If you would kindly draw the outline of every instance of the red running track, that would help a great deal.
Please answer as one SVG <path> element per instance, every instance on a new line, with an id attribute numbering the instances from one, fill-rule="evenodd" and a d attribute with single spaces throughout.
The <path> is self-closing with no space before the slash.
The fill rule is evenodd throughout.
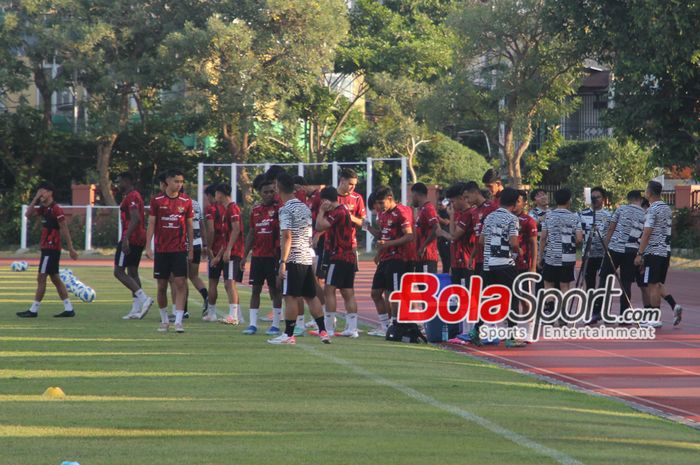
<path id="1" fill-rule="evenodd" d="M 700 274 L 690 271 L 670 271 L 666 288 L 684 308 L 683 321 L 679 327 L 672 327 L 672 312 L 666 302 L 662 303 L 663 328 L 657 331 L 654 341 L 583 341 L 547 341 L 535 343 L 521 349 L 505 349 L 502 345 L 496 346 L 456 348 L 475 356 L 594 392 L 615 397 L 690 423 L 700 424 L 700 289 L 698 285 Z M 365 321 L 374 322 L 378 321 L 370 295 L 371 282 L 375 267 L 374 263 L 362 261 L 356 280 L 356 293 L 360 315 Z M 81 259 L 76 263 L 64 257 L 63 266 L 112 265 L 113 261 L 105 259 Z M 633 302 L 640 307 L 639 289 L 633 287 Z M 8 266 L 12 259 L 2 259 L 0 266 Z M 152 261 L 144 260 L 143 267 L 152 267 Z M 31 265 L 37 265 L 38 259 L 26 259 Z M 343 307 L 339 300 L 339 311 Z"/>

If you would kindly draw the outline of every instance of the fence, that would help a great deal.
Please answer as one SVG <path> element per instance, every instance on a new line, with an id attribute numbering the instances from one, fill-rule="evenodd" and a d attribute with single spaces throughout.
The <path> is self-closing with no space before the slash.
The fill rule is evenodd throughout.
<path id="1" fill-rule="evenodd" d="M 675 190 L 670 190 L 668 191 L 662 191 L 661 196 L 662 200 L 673 208 L 675 207 L 676 203 L 676 194 Z"/>

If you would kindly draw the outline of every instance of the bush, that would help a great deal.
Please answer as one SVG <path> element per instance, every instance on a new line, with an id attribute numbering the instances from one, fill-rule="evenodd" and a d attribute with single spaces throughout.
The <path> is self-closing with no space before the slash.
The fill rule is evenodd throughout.
<path id="1" fill-rule="evenodd" d="M 689 208 L 683 208 L 675 211 L 673 224 L 672 245 L 673 248 L 690 249 L 696 248 L 700 246 L 700 216 L 694 216 Z"/>
<path id="2" fill-rule="evenodd" d="M 429 184 L 435 184 L 443 186 L 447 186 L 457 181 L 464 181 L 473 180 L 480 181 L 485 171 L 491 167 L 484 157 L 474 151 L 442 134 L 437 134 L 430 143 L 423 145 L 419 149 L 417 172 L 419 181 Z"/>

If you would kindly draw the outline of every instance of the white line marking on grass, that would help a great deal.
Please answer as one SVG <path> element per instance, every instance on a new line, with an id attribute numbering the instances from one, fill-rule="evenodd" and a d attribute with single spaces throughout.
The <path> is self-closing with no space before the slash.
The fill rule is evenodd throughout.
<path id="1" fill-rule="evenodd" d="M 392 381 L 362 368 L 347 360 L 326 353 L 306 344 L 297 344 L 297 346 L 310 353 L 331 361 L 348 369 L 380 385 L 389 387 L 417 401 L 451 414 L 478 425 L 520 446 L 531 450 L 541 455 L 546 456 L 561 464 L 570 465 L 583 465 L 583 463 L 557 450 L 547 447 L 524 436 L 503 427 L 485 418 L 456 406 L 444 403 L 436 399 L 397 382 Z"/>

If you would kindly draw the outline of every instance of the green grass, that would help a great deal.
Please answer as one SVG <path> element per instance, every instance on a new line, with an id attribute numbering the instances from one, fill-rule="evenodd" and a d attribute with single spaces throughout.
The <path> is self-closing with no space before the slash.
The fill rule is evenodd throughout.
<path id="1" fill-rule="evenodd" d="M 700 456 L 700 431 L 636 411 L 616 401 L 587 395 L 490 365 L 466 356 L 423 345 L 394 344 L 365 336 L 358 340 L 338 340 L 326 347 L 314 338 L 303 338 L 295 348 L 266 345 L 264 336 L 241 336 L 242 329 L 190 320 L 185 334 L 158 334 L 156 311 L 142 321 L 121 321 L 130 303 L 129 295 L 113 280 L 109 268 L 75 268 L 76 275 L 98 291 L 98 302 L 76 305 L 77 319 L 55 321 L 50 315 L 62 310 L 52 290 L 37 320 L 19 320 L 13 315 L 32 301 L 34 274 L 0 272 L 0 462 L 4 465 L 45 465 L 73 459 L 84 465 L 107 464 L 333 464 L 538 464 L 561 463 L 612 464 L 697 464 Z M 67 400 L 42 400 L 40 394 L 49 386 L 60 386 L 67 395 Z M 545 449 L 559 460 L 542 454 Z M 247 309 L 246 292 L 241 299 Z"/>

